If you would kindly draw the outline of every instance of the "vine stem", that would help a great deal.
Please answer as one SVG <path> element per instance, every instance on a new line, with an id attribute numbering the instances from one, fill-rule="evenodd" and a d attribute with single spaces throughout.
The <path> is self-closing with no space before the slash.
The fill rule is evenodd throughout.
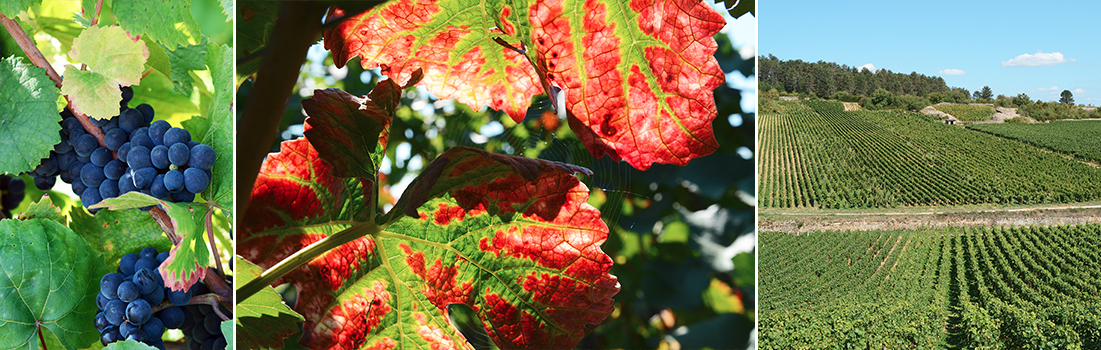
<path id="1" fill-rule="evenodd" d="M 44 56 L 36 46 L 34 42 L 13 19 L 9 18 L 0 13 L 0 22 L 28 57 L 32 63 L 41 68 L 46 69 L 48 77 L 55 82 L 56 87 L 61 88 L 62 84 L 62 79 L 49 63 Z"/>
<path id="2" fill-rule="evenodd" d="M 42 347 L 42 349 L 47 349 L 46 342 L 45 344 L 43 333 L 41 329 L 41 327 L 38 332 L 37 331 Z"/>
<path id="3" fill-rule="evenodd" d="M 215 244 L 216 242 L 213 231 L 213 207 L 209 207 L 205 220 L 206 227 L 205 225 L 209 246 L 210 244 L 210 250 L 213 254 L 215 261 L 215 271 L 220 278 L 224 279 L 224 274 L 222 271 L 222 264 L 220 259 L 220 255 Z"/>
<path id="4" fill-rule="evenodd" d="M 98 20 L 99 20 L 101 16 L 100 17 L 102 6 L 103 0 L 97 0 L 95 7 L 95 15 L 91 22 L 90 26 L 94 26 L 98 24 Z"/>
<path id="5" fill-rule="evenodd" d="M 281 117 L 294 87 L 309 47 L 317 40 L 326 6 L 312 2 L 296 1 L 282 2 L 281 12 L 276 20 L 271 37 L 280 39 L 269 42 L 269 48 L 255 77 L 253 88 L 238 121 L 238 130 L 247 130 L 247 139 L 237 142 L 238 175 L 236 188 L 237 212 L 247 214 L 250 203 L 251 191 L 260 167 L 274 140 Z"/>
<path id="6" fill-rule="evenodd" d="M 149 213 L 162 229 L 173 244 L 174 245 L 180 245 L 181 239 L 175 232 L 174 228 L 171 224 L 171 219 L 164 210 L 159 207 L 154 206 L 149 212 Z"/>
<path id="7" fill-rule="evenodd" d="M 373 222 L 369 221 L 360 223 L 318 241 L 293 254 L 265 271 L 256 278 L 237 289 L 237 302 L 243 301 L 298 267 L 305 264 L 330 250 L 356 239 L 369 235 L 373 236 L 381 231 L 381 227 Z"/>

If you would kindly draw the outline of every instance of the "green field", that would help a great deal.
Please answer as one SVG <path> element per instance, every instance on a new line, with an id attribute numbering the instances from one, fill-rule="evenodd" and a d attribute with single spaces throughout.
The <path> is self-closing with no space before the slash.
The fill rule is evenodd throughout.
<path id="1" fill-rule="evenodd" d="M 1096 162 L 1101 162 L 1101 120 L 1090 120 L 1088 121 L 1056 121 L 1048 123 L 1027 124 L 1023 123 L 1001 124 L 977 124 L 969 125 L 968 128 L 1023 142 Z"/>
<path id="2" fill-rule="evenodd" d="M 781 113 L 763 113 L 759 119 L 760 203 L 762 208 L 812 208 L 849 209 L 978 204 L 1036 204 L 1085 202 L 1101 199 L 1101 169 L 1025 143 L 937 122 L 922 114 L 902 111 L 844 111 L 840 102 L 820 101 L 779 101 Z"/>
<path id="3" fill-rule="evenodd" d="M 955 228 L 932 230 L 789 233 L 760 232 L 759 237 L 759 274 L 760 348 L 765 349 L 927 349 L 931 348 L 986 349 L 1101 349 L 1101 225 L 1006 228 Z"/>
<path id="4" fill-rule="evenodd" d="M 955 117 L 959 120 L 965 122 L 990 121 L 992 115 L 996 112 L 994 107 L 978 105 L 959 105 L 940 104 L 932 106 L 942 112 L 947 113 Z"/>

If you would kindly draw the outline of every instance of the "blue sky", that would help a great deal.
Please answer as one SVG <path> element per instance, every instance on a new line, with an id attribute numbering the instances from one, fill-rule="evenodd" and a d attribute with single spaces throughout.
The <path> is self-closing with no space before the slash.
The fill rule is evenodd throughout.
<path id="1" fill-rule="evenodd" d="M 867 64 L 897 72 L 942 76 L 949 86 L 976 90 L 987 84 L 995 93 L 1012 96 L 1022 92 L 1034 100 L 1057 101 L 1062 90 L 1071 90 L 1076 103 L 1101 106 L 1101 16 L 1101 3 L 1092 1 L 1037 2 L 1033 1 L 967 2 L 938 0 L 885 2 L 858 0 L 841 3 L 835 2 L 797 0 L 793 1 L 760 1 L 759 6 L 759 38 L 758 51 L 762 55 L 772 54 L 783 60 L 825 61 L 859 67 Z"/>

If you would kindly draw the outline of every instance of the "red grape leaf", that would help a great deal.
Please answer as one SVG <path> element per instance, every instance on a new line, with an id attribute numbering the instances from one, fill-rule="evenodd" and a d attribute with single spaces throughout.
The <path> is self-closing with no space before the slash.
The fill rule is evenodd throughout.
<path id="1" fill-rule="evenodd" d="M 396 81 L 405 81 L 416 68 L 424 69 L 423 85 L 438 98 L 452 98 L 474 107 L 485 105 L 505 112 L 517 121 L 522 120 L 533 96 L 555 89 L 564 90 L 563 102 L 570 124 L 593 156 L 625 160 L 636 168 L 646 170 L 653 162 L 683 165 L 691 159 L 709 154 L 717 148 L 711 124 L 717 113 L 712 91 L 724 81 L 724 75 L 713 55 L 717 47 L 713 37 L 725 24 L 724 18 L 707 4 L 696 0 L 637 0 L 629 2 L 590 0 L 531 1 L 515 7 L 512 2 L 470 3 L 458 0 L 402 0 L 389 2 L 346 20 L 323 33 L 325 47 L 331 50 L 339 67 L 357 55 L 365 68 L 380 67 Z M 345 15 L 341 9 L 333 9 L 329 16 L 335 18 Z"/>
<path id="2" fill-rule="evenodd" d="M 502 348 L 570 348 L 612 312 L 612 296 L 620 289 L 616 278 L 608 274 L 613 261 L 599 248 L 609 234 L 596 209 L 587 204 L 588 188 L 571 174 L 584 169 L 542 160 L 489 154 L 479 150 L 456 147 L 428 166 L 415 185 L 425 198 L 416 216 L 401 216 L 376 235 L 358 239 L 326 253 L 283 277 L 300 291 L 295 309 L 306 318 L 302 344 L 313 349 L 347 349 L 409 347 L 471 348 L 460 333 L 449 323 L 446 306 L 454 302 L 469 305 L 479 316 L 491 338 Z M 262 266 L 270 266 L 285 256 L 350 225 L 362 201 L 358 196 L 337 198 L 319 194 L 348 179 L 336 179 L 304 139 L 284 143 L 281 154 L 269 156 L 253 191 L 253 204 L 257 212 L 283 213 L 282 217 L 247 215 L 239 253 Z M 275 179 L 298 185 L 277 193 L 293 193 L 294 198 L 279 198 L 265 194 Z M 399 201 L 399 206 L 417 202 L 406 197 Z M 317 202 L 315 197 L 325 197 L 336 202 Z"/>
<path id="3" fill-rule="evenodd" d="M 354 96 L 337 88 L 315 90 L 314 97 L 302 101 L 303 108 L 309 117 L 306 121 L 312 128 L 304 133 L 318 152 L 320 157 L 331 164 L 336 175 L 340 177 L 355 177 L 374 178 L 381 163 L 389 136 L 388 129 L 397 106 L 400 102 L 400 93 L 403 88 L 390 80 L 383 80 L 378 83 L 366 99 Z M 407 86 L 417 82 L 412 79 Z"/>

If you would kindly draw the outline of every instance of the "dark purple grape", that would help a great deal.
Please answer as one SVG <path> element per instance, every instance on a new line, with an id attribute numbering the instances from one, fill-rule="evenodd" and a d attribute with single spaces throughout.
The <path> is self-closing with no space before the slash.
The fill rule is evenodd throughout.
<path id="1" fill-rule="evenodd" d="M 169 149 L 169 159 L 170 163 L 179 167 L 186 166 L 189 160 L 190 156 L 190 149 L 186 144 L 182 143 L 177 143 L 172 145 Z"/>
<path id="2" fill-rule="evenodd" d="M 134 181 L 135 187 L 141 190 L 148 190 L 154 179 L 158 175 L 156 169 L 150 166 L 150 167 L 139 168 L 135 170 L 132 168 L 133 173 L 131 174 Z"/>
<path id="3" fill-rule="evenodd" d="M 165 175 L 163 174 L 158 174 L 154 179 L 150 187 L 150 195 L 156 198 L 161 199 L 168 199 L 170 194 L 164 183 Z"/>
<path id="4" fill-rule="evenodd" d="M 81 168 L 80 175 L 81 180 L 86 186 L 91 187 L 98 187 L 101 182 L 106 179 L 106 177 L 103 171 L 103 168 L 98 166 L 90 163 L 85 165 Z"/>
<path id="5" fill-rule="evenodd" d="M 118 186 L 118 180 L 105 179 L 99 186 L 99 191 L 101 199 L 106 199 L 118 197 L 120 193 Z"/>
<path id="6" fill-rule="evenodd" d="M 153 165 L 150 156 L 150 149 L 144 146 L 135 145 L 132 146 L 127 155 L 127 160 L 128 166 L 132 169 L 152 168 Z"/>
<path id="7" fill-rule="evenodd" d="M 125 320 L 125 315 L 128 304 L 118 299 L 113 299 L 108 302 L 107 306 L 104 310 L 105 316 L 109 323 L 116 326 L 121 325 Z"/>
<path id="8" fill-rule="evenodd" d="M 101 293 L 109 299 L 117 299 L 117 289 L 120 284 L 126 279 L 123 274 L 115 273 L 108 273 L 101 278 L 100 287 L 101 285 Z"/>
<path id="9" fill-rule="evenodd" d="M 119 299 L 124 302 L 132 302 L 140 297 L 140 288 L 134 283 L 130 280 L 126 280 L 121 283 L 118 288 L 117 293 Z"/>
<path id="10" fill-rule="evenodd" d="M 130 142 L 126 142 L 120 146 L 117 152 L 117 153 L 119 160 L 125 161 L 127 160 L 127 156 L 131 148 L 131 144 Z"/>
<path id="11" fill-rule="evenodd" d="M 188 166 L 205 170 L 210 170 L 217 158 L 215 152 L 212 147 L 204 144 L 199 144 L 191 148 L 189 163 Z"/>
<path id="12" fill-rule="evenodd" d="M 126 320 L 135 325 L 139 325 L 143 324 L 151 318 L 151 307 L 148 302 L 142 299 L 138 299 L 131 302 L 126 308 Z"/>
<path id="13" fill-rule="evenodd" d="M 125 163 L 119 160 L 112 160 L 104 166 L 104 174 L 107 179 L 112 180 L 118 180 L 125 174 L 128 167 Z"/>
<path id="14" fill-rule="evenodd" d="M 119 268 L 119 272 L 125 275 L 133 275 L 135 271 L 134 266 L 139 257 L 137 254 L 129 253 L 120 258 Z"/>
<path id="15" fill-rule="evenodd" d="M 135 109 L 127 109 L 120 113 L 119 120 L 119 128 L 127 133 L 127 136 L 135 130 L 140 128 L 145 125 L 145 118 L 139 110 Z"/>
<path id="16" fill-rule="evenodd" d="M 122 144 L 128 142 L 129 138 L 128 131 L 119 128 L 109 130 L 105 134 L 104 140 L 105 142 L 106 148 L 112 151 L 117 151 Z"/>
<path id="17" fill-rule="evenodd" d="M 141 112 L 144 118 L 144 122 L 147 124 L 152 123 L 155 116 L 153 108 L 150 105 L 142 103 L 134 108 Z"/>
<path id="18" fill-rule="evenodd" d="M 157 285 L 156 280 L 151 269 L 143 268 L 136 271 L 131 281 L 139 288 L 140 294 L 148 294 L 153 292 L 159 288 L 163 288 L 163 285 Z M 154 256 L 149 258 L 141 258 L 144 259 L 156 260 Z"/>
<path id="19" fill-rule="evenodd" d="M 191 141 L 191 137 L 190 133 L 186 130 L 178 127 L 173 127 L 165 132 L 163 136 L 163 140 L 165 145 L 172 145 L 178 143 L 185 143 Z"/>
<path id="20" fill-rule="evenodd" d="M 168 192 L 175 193 L 179 192 L 185 189 L 184 181 L 185 177 L 183 172 L 179 170 L 172 170 L 167 172 L 164 176 L 164 185 Z"/>
<path id="21" fill-rule="evenodd" d="M 79 136 L 79 137 L 74 145 L 76 149 L 77 154 L 83 156 L 90 156 L 95 149 L 99 147 L 98 142 L 94 136 L 86 134 Z"/>
<path id="22" fill-rule="evenodd" d="M 166 170 L 171 164 L 169 160 L 169 148 L 164 145 L 158 145 L 151 149 L 150 156 L 151 162 L 154 167 L 160 170 Z"/>
<path id="23" fill-rule="evenodd" d="M 149 127 L 149 137 L 154 140 L 160 140 L 159 144 L 163 144 L 163 138 L 166 132 L 172 128 L 170 124 L 166 121 L 162 120 L 158 120 L 151 123 Z"/>
<path id="24" fill-rule="evenodd" d="M 157 313 L 157 317 L 162 321 L 164 326 L 168 329 L 179 329 L 183 326 L 185 318 L 184 309 L 179 307 L 171 307 L 164 309 Z"/>
<path id="25" fill-rule="evenodd" d="M 201 193 L 206 190 L 210 183 L 210 177 L 205 171 L 195 168 L 189 168 L 184 171 L 185 182 L 185 186 L 188 191 L 189 192 L 197 194 Z"/>

